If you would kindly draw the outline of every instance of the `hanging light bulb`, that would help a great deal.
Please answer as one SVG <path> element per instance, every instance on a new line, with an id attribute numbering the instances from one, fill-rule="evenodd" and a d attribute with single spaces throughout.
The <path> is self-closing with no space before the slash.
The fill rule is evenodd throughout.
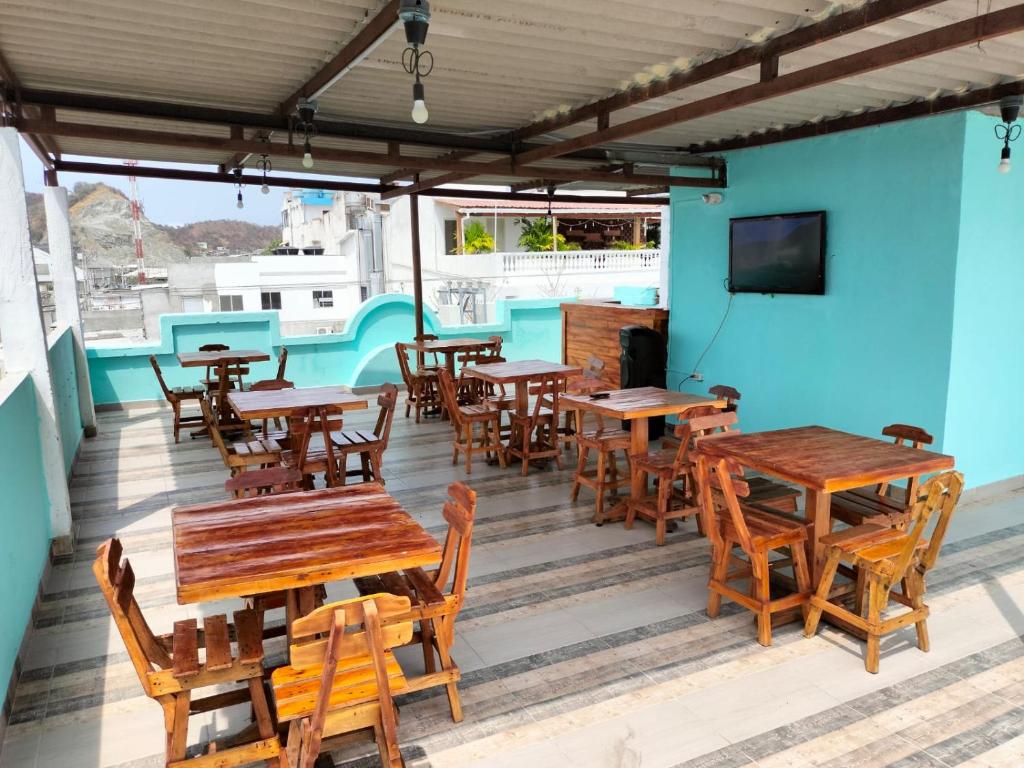
<path id="1" fill-rule="evenodd" d="M 314 160 L 312 155 L 310 139 L 307 137 L 304 143 L 304 153 L 302 161 L 303 168 L 312 169 L 314 166 Z"/>
<path id="2" fill-rule="evenodd" d="M 422 83 L 416 82 L 413 89 L 413 105 L 411 113 L 411 117 L 417 124 L 425 124 L 429 118 L 429 113 L 425 103 L 425 90 Z"/>
<path id="3" fill-rule="evenodd" d="M 997 139 L 1003 142 L 1000 161 L 997 166 L 998 172 L 1005 174 L 1011 172 L 1011 152 L 1010 143 L 1018 139 L 1022 131 L 1022 126 L 1016 123 L 1022 106 L 1024 102 L 1024 96 L 1010 96 L 1002 98 L 999 104 L 1002 124 L 997 124 L 994 128 Z"/>
<path id="4" fill-rule="evenodd" d="M 262 194 L 266 195 L 269 194 L 270 190 L 267 180 L 268 171 L 270 171 L 272 167 L 267 154 L 262 154 L 259 163 L 262 172 L 263 182 L 261 189 Z"/>
<path id="5" fill-rule="evenodd" d="M 1003 173 L 1009 173 L 1012 167 L 1010 156 L 1011 152 L 1010 147 L 1007 145 L 1003 147 L 1001 154 L 1001 159 L 997 167 L 998 172 Z"/>
<path id="6" fill-rule="evenodd" d="M 236 203 L 238 209 L 243 209 L 244 207 L 243 194 L 240 188 L 237 193 L 237 205 Z"/>
<path id="7" fill-rule="evenodd" d="M 270 188 L 268 184 L 264 183 L 261 187 L 261 192 L 265 195 L 269 194 L 270 190 Z"/>

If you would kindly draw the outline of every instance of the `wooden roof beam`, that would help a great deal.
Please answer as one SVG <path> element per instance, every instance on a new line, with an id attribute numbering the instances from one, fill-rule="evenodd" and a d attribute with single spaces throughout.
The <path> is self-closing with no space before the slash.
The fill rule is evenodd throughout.
<path id="1" fill-rule="evenodd" d="M 381 177 L 379 182 L 383 185 L 391 185 L 397 181 L 413 177 L 420 170 L 415 168 L 400 168 L 400 169 Z M 454 160 L 459 160 L 468 158 L 478 153 L 473 150 L 454 150 L 438 157 L 437 159 Z"/>
<path id="2" fill-rule="evenodd" d="M 935 29 L 813 66 L 638 118 L 607 128 L 523 152 L 515 157 L 518 163 L 526 164 L 563 155 L 567 153 L 634 136 L 812 88 L 1024 29 L 1024 4 L 1008 8 Z M 449 178 L 441 176 L 406 189 L 406 193 L 419 192 L 429 187 L 449 183 Z"/>
<path id="3" fill-rule="evenodd" d="M 840 36 L 938 4 L 944 0 L 875 0 L 859 7 L 778 36 L 758 45 L 750 46 L 710 60 L 674 74 L 665 79 L 617 93 L 549 119 L 536 122 L 512 132 L 513 140 L 519 141 L 545 134 L 583 121 L 597 119 L 599 131 L 610 127 L 607 115 L 611 112 L 651 100 L 693 85 L 753 66 L 759 66 L 765 61 L 815 45 Z"/>
<path id="4" fill-rule="evenodd" d="M 18 77 L 0 51 L 0 82 L 3 86 L 0 90 L 0 124 L 6 124 L 12 120 L 16 120 L 27 112 L 21 101 L 22 86 Z M 44 173 L 50 173 L 50 180 L 55 181 L 52 177 L 54 168 L 54 158 L 60 155 L 60 148 L 56 141 L 51 138 L 46 140 L 34 134 L 28 134 L 23 136 L 30 149 L 44 165 Z M 40 108 L 39 113 L 41 118 L 51 117 L 53 113 Z"/>
<path id="5" fill-rule="evenodd" d="M 670 188 L 666 186 L 653 186 L 627 190 L 626 193 L 627 197 L 633 198 L 645 196 L 668 194 Z"/>

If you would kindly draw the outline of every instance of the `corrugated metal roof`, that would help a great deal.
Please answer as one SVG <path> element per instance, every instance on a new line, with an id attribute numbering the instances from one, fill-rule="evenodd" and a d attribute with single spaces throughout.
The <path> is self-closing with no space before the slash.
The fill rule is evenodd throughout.
<path id="1" fill-rule="evenodd" d="M 662 78 L 700 62 L 811 23 L 850 7 L 825 0 L 561 0 L 556 3 L 539 0 L 433 0 L 428 46 L 437 64 L 425 82 L 431 129 L 490 136 L 592 101 L 633 85 Z M 118 0 L 4 0 L 0 5 L 0 49 L 25 87 L 187 103 L 270 114 L 343 46 L 383 4 L 380 0 L 164 0 L 158 3 Z M 1024 78 L 1024 34 L 1015 34 L 809 90 L 670 127 L 631 139 L 633 143 L 683 147 Z M 411 79 L 400 67 L 404 37 L 399 29 L 320 99 L 321 118 L 410 127 Z M 923 10 L 782 57 L 782 74 L 1015 4 L 1010 0 L 948 0 Z M 58 143 L 66 154 L 217 164 L 228 159 L 215 152 L 63 138 Z M 615 112 L 613 124 L 753 83 L 759 74 L 750 68 Z M 391 167 L 353 163 L 317 163 L 317 172 L 375 178 L 390 172 Z M 147 120 L 60 111 L 57 118 L 128 127 L 144 127 Z M 568 138 L 593 130 L 593 120 L 553 132 L 548 138 Z M 216 128 L 183 123 L 171 128 L 200 134 L 225 135 Z M 319 139 L 324 145 L 365 149 L 379 144 Z M 302 171 L 297 161 L 275 157 L 275 171 Z M 403 146 L 403 153 L 440 154 L 435 150 Z M 483 183 L 507 183 L 511 179 L 498 175 L 479 178 Z"/>

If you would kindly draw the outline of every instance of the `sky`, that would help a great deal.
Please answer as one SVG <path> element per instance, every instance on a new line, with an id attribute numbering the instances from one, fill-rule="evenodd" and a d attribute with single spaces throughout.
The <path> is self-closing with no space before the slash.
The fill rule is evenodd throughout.
<path id="1" fill-rule="evenodd" d="M 284 188 L 271 188 L 268 195 L 261 194 L 258 187 L 243 188 L 244 209 L 237 209 L 236 188 L 230 184 L 139 178 L 139 190 L 146 216 L 155 223 L 174 226 L 211 219 L 239 219 L 262 225 L 279 225 L 281 218 L 281 207 Z M 41 192 L 43 188 L 43 165 L 22 140 L 21 149 L 26 189 L 31 192 Z M 70 173 L 60 172 L 59 183 L 70 191 L 77 182 L 103 182 L 128 194 L 128 177 Z M 144 163 L 149 166 L 198 170 L 216 170 L 212 167 L 152 162 Z M 96 158 L 80 158 L 66 155 L 65 160 L 80 160 L 96 162 Z"/>

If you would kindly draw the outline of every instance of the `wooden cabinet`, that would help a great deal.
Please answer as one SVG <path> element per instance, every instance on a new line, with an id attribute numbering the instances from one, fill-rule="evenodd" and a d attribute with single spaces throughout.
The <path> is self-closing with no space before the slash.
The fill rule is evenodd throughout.
<path id="1" fill-rule="evenodd" d="M 660 333 L 667 343 L 668 337 L 668 310 L 650 307 L 624 306 L 613 302 L 583 301 L 562 304 L 562 362 L 569 365 L 586 366 L 589 356 L 594 355 L 605 363 L 605 379 L 617 386 L 620 380 L 620 348 L 619 331 L 623 326 L 638 325 L 652 328 Z"/>

